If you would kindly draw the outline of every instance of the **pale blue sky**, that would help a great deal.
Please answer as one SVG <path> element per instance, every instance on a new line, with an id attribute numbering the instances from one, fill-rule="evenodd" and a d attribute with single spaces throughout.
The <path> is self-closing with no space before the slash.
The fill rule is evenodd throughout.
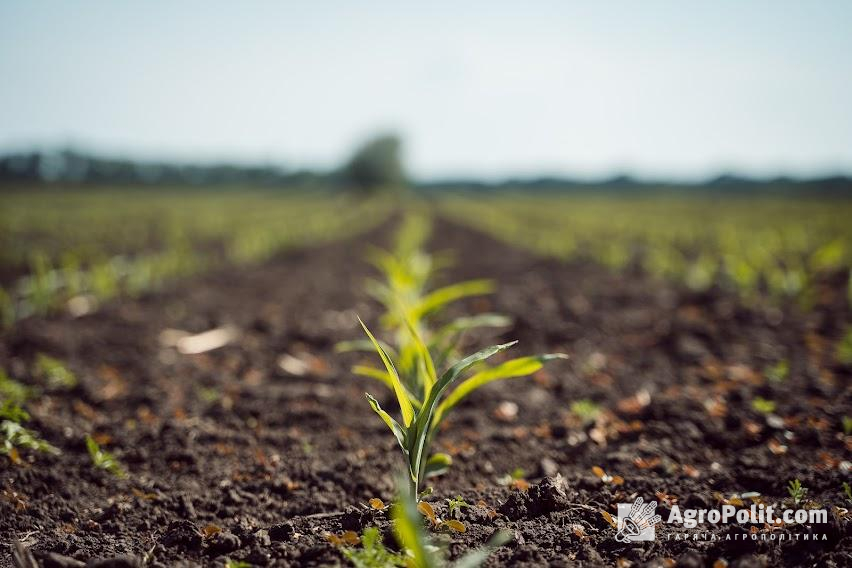
<path id="1" fill-rule="evenodd" d="M 0 149 L 75 144 L 106 154 L 188 160 L 279 161 L 289 165 L 330 166 L 340 161 L 358 140 L 380 129 L 395 129 L 405 137 L 408 164 L 417 176 L 572 174 L 591 177 L 623 170 L 641 175 L 698 178 L 728 169 L 750 174 L 852 172 L 852 2 L 500 2 L 240 2 L 4 0 L 0 3 Z"/>

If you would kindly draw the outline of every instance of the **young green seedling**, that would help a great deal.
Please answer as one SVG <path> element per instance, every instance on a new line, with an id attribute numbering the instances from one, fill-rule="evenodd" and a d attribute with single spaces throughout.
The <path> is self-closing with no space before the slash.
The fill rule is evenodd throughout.
<path id="1" fill-rule="evenodd" d="M 451 498 L 446 500 L 448 505 L 448 515 L 457 519 L 460 515 L 463 508 L 470 508 L 470 504 L 469 504 L 459 496 L 455 498 Z"/>
<path id="2" fill-rule="evenodd" d="M 527 376 L 541 369 L 546 361 L 567 356 L 560 354 L 549 354 L 517 358 L 477 372 L 462 382 L 454 390 L 449 389 L 471 367 L 513 346 L 514 342 L 488 347 L 458 361 L 438 376 L 433 359 L 409 320 L 408 329 L 417 348 L 417 365 L 424 379 L 422 397 L 408 389 L 403 383 L 391 359 L 384 348 L 360 319 L 360 323 L 381 359 L 386 371 L 387 380 L 396 397 L 401 412 L 402 422 L 398 422 L 384 410 L 373 396 L 365 393 L 370 405 L 392 431 L 407 462 L 411 494 L 417 496 L 424 480 L 429 477 L 443 473 L 451 463 L 450 456 L 439 453 L 430 456 L 430 447 L 437 429 L 450 410 L 473 391 L 493 381 L 510 378 Z"/>
<path id="3" fill-rule="evenodd" d="M 123 478 L 127 475 L 119 462 L 113 455 L 105 450 L 101 449 L 99 444 L 88 434 L 85 439 L 88 452 L 93 464 L 97 468 L 102 469 L 119 478 Z"/>
<path id="4" fill-rule="evenodd" d="M 26 428 L 21 424 L 30 420 L 30 415 L 23 407 L 24 403 L 35 395 L 31 389 L 9 377 L 0 369 L 0 453 L 10 456 L 13 462 L 17 462 L 18 458 L 17 449 L 20 448 L 56 454 L 59 450 L 41 438 L 37 432 Z"/>
<path id="5" fill-rule="evenodd" d="M 791 480 L 788 485 L 788 492 L 790 496 L 793 500 L 796 505 L 799 505 L 805 498 L 808 491 L 806 487 L 802 486 L 801 481 L 797 478 L 798 479 Z"/>
<path id="6" fill-rule="evenodd" d="M 759 413 L 768 415 L 774 413 L 776 409 L 776 404 L 774 401 L 757 396 L 752 401 L 752 408 Z"/>

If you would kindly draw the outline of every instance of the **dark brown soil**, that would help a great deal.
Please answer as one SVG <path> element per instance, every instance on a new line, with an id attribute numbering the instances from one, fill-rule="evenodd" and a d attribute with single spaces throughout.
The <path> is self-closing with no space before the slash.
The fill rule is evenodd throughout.
<path id="1" fill-rule="evenodd" d="M 852 566 L 852 531 L 841 486 L 849 478 L 852 438 L 842 436 L 841 417 L 852 416 L 851 370 L 834 363 L 834 344 L 850 316 L 842 282 L 826 283 L 818 306 L 806 316 L 793 308 L 746 307 L 719 289 L 700 295 L 637 274 L 617 275 L 595 265 L 542 260 L 459 227 L 439 221 L 434 248 L 455 250 L 459 263 L 445 278 L 494 277 L 499 293 L 455 308 L 468 311 L 494 310 L 513 316 L 515 324 L 503 332 L 469 338 L 470 348 L 508 339 L 520 339 L 515 355 L 564 350 L 572 359 L 553 363 L 533 379 L 510 380 L 484 388 L 456 410 L 437 443 L 456 458 L 450 473 L 436 481 L 431 501 L 441 516 L 446 498 L 460 496 L 475 506 L 462 511 L 467 533 L 449 535 L 452 558 L 484 542 L 499 526 L 513 530 L 516 538 L 489 557 L 488 565 L 712 566 L 720 558 L 735 566 Z M 116 302 L 87 317 L 24 321 L 0 342 L 0 366 L 23 382 L 36 383 L 31 362 L 40 351 L 66 361 L 81 381 L 70 393 L 47 392 L 31 405 L 32 426 L 63 451 L 59 456 L 25 454 L 24 465 L 0 459 L 0 565 L 11 564 L 10 543 L 20 538 L 46 566 L 110 565 L 222 565 L 226 556 L 256 565 L 329 565 L 344 561 L 325 535 L 377 524 L 387 532 L 386 514 L 365 508 L 369 498 L 393 499 L 392 473 L 401 465 L 395 443 L 362 397 L 367 389 L 392 407 L 392 400 L 368 379 L 355 378 L 346 370 L 359 357 L 333 354 L 335 341 L 360 337 L 355 314 L 375 323 L 379 310 L 360 290 L 370 270 L 361 257 L 366 242 L 385 243 L 387 228 L 355 241 L 283 255 L 260 267 L 214 273 L 142 299 Z M 787 482 L 800 478 L 813 505 L 829 508 L 828 524 L 787 526 L 770 534 L 763 525 L 710 525 L 690 531 L 670 524 L 657 527 L 657 541 L 620 544 L 601 512 L 638 497 L 660 501 L 664 519 L 671 505 L 710 509 L 742 492 L 759 492 L 767 503 L 789 502 Z M 183 355 L 160 344 L 161 332 L 170 328 L 196 332 L 233 324 L 241 334 L 231 345 L 200 355 Z M 96 434 L 130 472 L 125 480 L 93 468 L 83 442 L 86 433 Z M 584 425 L 571 411 L 571 403 L 590 398 L 604 409 L 596 422 Z M 790 361 L 790 376 L 782 382 L 768 382 L 761 371 L 782 358 Z M 527 491 L 507 485 L 502 477 L 521 467 L 531 485 Z M 776 418 L 762 415 L 751 407 L 756 395 L 777 402 Z M 286 354 L 307 364 L 303 375 L 286 373 L 278 362 Z M 592 472 L 595 465 L 624 484 L 605 483 Z"/>

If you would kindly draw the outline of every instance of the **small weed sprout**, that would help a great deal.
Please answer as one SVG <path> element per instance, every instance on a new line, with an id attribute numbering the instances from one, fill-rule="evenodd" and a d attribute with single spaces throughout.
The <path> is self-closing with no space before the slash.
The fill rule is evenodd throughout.
<path id="1" fill-rule="evenodd" d="M 239 560 L 226 559 L 225 564 L 225 568 L 252 568 L 251 564 L 247 562 Z"/>
<path id="2" fill-rule="evenodd" d="M 95 467 L 103 470 L 119 478 L 123 478 L 127 475 L 119 462 L 112 454 L 102 449 L 98 443 L 88 434 L 85 439 L 88 452 L 92 462 Z"/>
<path id="3" fill-rule="evenodd" d="M 356 568 L 383 568 L 395 566 L 403 567 L 408 565 L 409 558 L 405 554 L 390 552 L 383 544 L 380 531 L 377 527 L 369 527 L 364 530 L 360 539 L 362 548 L 349 547 L 343 548 L 341 552 Z"/>
<path id="4" fill-rule="evenodd" d="M 847 500 L 851 503 L 852 503 L 852 487 L 849 483 L 844 481 L 842 484 L 842 489 L 845 496 Z"/>
<path id="5" fill-rule="evenodd" d="M 49 388 L 65 390 L 72 389 L 77 385 L 77 378 L 61 361 L 45 354 L 39 353 L 36 358 L 35 363 L 35 370 L 38 375 L 44 378 Z"/>
<path id="6" fill-rule="evenodd" d="M 599 405 L 589 399 L 582 399 L 572 403 L 570 409 L 572 413 L 580 419 L 584 426 L 595 422 L 601 412 L 601 409 Z"/>
<path id="7" fill-rule="evenodd" d="M 782 383 L 788 378 L 790 370 L 788 360 L 782 359 L 775 364 L 767 367 L 764 372 L 764 373 L 769 381 L 775 383 Z"/>
<path id="8" fill-rule="evenodd" d="M 767 399 L 758 396 L 753 399 L 751 404 L 753 409 L 758 412 L 765 415 L 771 414 L 775 412 L 776 408 L 776 404 L 774 401 Z"/>
<path id="9" fill-rule="evenodd" d="M 838 362 L 845 365 L 852 365 L 852 326 L 848 326 L 841 340 L 838 344 L 836 350 L 836 357 Z M 850 290 L 852 290 L 852 284 L 850 284 Z"/>
<path id="10" fill-rule="evenodd" d="M 58 454 L 59 450 L 41 438 L 37 432 L 26 428 L 21 424 L 30 420 L 30 414 L 23 408 L 23 404 L 33 396 L 32 390 L 7 376 L 4 371 L 0 370 L 0 453 L 8 456 L 15 463 L 19 462 L 18 448 L 34 450 L 40 452 Z"/>
<path id="11" fill-rule="evenodd" d="M 448 512 L 449 516 L 457 519 L 460 515 L 463 508 L 470 508 L 471 506 L 459 496 L 455 498 L 450 498 L 446 500 L 448 505 Z"/>
<path id="12" fill-rule="evenodd" d="M 793 500 L 796 505 L 798 505 L 805 499 L 808 489 L 802 485 L 800 480 L 797 478 L 788 483 L 787 489 L 790 496 Z"/>
<path id="13" fill-rule="evenodd" d="M 852 435 L 852 417 L 845 415 L 842 418 L 842 427 L 843 431 L 846 436 Z"/>
<path id="14" fill-rule="evenodd" d="M 37 432 L 23 427 L 17 422 L 10 420 L 2 420 L 0 423 L 0 452 L 11 457 L 15 462 L 17 455 L 17 448 L 23 448 L 45 453 L 58 454 L 59 450 L 44 440 L 40 438 Z"/>

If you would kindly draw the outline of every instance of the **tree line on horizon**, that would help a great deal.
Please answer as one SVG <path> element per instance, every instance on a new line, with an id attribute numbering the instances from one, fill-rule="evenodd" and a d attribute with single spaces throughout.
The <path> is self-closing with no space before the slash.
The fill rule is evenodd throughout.
<path id="1" fill-rule="evenodd" d="M 841 175 L 804 179 L 781 177 L 762 179 L 724 174 L 702 182 L 682 183 L 638 180 L 625 174 L 595 181 L 563 177 L 545 176 L 487 181 L 471 178 L 454 178 L 420 181 L 412 180 L 406 173 L 402 158 L 402 141 L 395 134 L 382 134 L 363 142 L 339 167 L 328 170 L 304 169 L 288 169 L 280 165 L 186 164 L 170 162 L 150 162 L 100 156 L 71 149 L 9 153 L 0 157 L 0 188 L 104 186 L 117 187 L 157 186 L 168 187 L 238 187 L 347 190 L 366 193 L 385 190 L 398 191 L 406 187 L 428 192 L 457 191 L 480 192 L 524 190 L 546 193 L 590 191 L 622 193 L 644 191 L 708 191 L 721 194 L 754 193 L 826 195 L 852 197 L 852 177 Z"/>

